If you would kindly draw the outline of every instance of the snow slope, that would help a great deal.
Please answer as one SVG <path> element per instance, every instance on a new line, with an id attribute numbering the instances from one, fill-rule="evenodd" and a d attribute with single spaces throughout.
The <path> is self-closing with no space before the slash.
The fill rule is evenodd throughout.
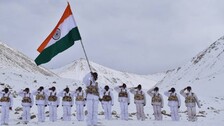
<path id="1" fill-rule="evenodd" d="M 2 69 L 6 69 L 8 68 L 12 69 L 16 71 L 20 71 L 36 73 L 42 74 L 48 76 L 55 76 L 55 74 L 48 70 L 42 67 L 37 67 L 37 66 L 34 62 L 34 61 L 30 59 L 26 56 L 20 52 L 16 50 L 11 48 L 5 44 L 1 42 L 0 43 L 0 68 Z"/>
<path id="2" fill-rule="evenodd" d="M 180 89 L 188 85 L 191 85 L 195 90 L 200 91 L 200 94 L 204 96 L 222 96 L 224 95 L 223 90 L 223 85 L 224 77 L 223 79 L 224 73 L 224 37 L 222 37 L 212 44 L 206 49 L 198 54 L 193 59 L 183 66 L 176 69 L 172 71 L 167 72 L 167 75 L 156 85 L 166 88 L 173 86 L 177 88 L 178 89 Z"/>

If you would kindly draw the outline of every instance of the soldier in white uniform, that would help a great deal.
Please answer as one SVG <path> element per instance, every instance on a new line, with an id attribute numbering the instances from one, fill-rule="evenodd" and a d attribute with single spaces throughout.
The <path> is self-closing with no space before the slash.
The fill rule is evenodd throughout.
<path id="1" fill-rule="evenodd" d="M 170 108 L 171 113 L 171 117 L 173 121 L 179 121 L 179 117 L 178 110 L 180 108 L 181 104 L 181 100 L 179 95 L 175 92 L 175 88 L 171 88 L 170 90 L 165 92 L 164 94 L 168 97 L 168 105 Z"/>
<path id="2" fill-rule="evenodd" d="M 44 92 L 44 87 L 42 86 L 40 86 L 37 90 L 32 93 L 36 96 L 36 104 L 38 108 L 38 122 L 44 122 L 45 120 L 45 107 L 47 107 L 47 95 L 45 91 Z"/>
<path id="3" fill-rule="evenodd" d="M 159 89 L 160 88 L 157 87 L 153 88 L 147 91 L 148 94 L 152 97 L 151 104 L 153 107 L 154 114 L 155 118 L 155 120 L 162 120 L 161 107 L 162 109 L 164 105 L 163 96 L 159 93 Z"/>
<path id="4" fill-rule="evenodd" d="M 47 101 L 48 99 L 49 111 L 49 120 L 53 122 L 57 121 L 57 109 L 59 105 L 59 101 L 60 103 L 59 99 L 58 94 L 55 87 L 54 86 L 50 88 L 49 89 L 47 93 L 48 98 Z"/>
<path id="5" fill-rule="evenodd" d="M 188 118 L 189 121 L 195 121 L 197 120 L 196 113 L 196 103 L 199 109 L 200 108 L 201 108 L 199 101 L 196 95 L 196 94 L 191 91 L 193 89 L 189 86 L 185 88 L 180 91 L 180 93 L 185 99 L 185 104 L 187 108 Z"/>
<path id="6" fill-rule="evenodd" d="M 13 96 L 12 98 L 11 91 L 10 93 L 8 88 L 5 88 L 0 94 L 0 98 L 1 114 L 1 125 L 8 125 L 9 119 L 9 110 L 12 110 L 13 100 Z"/>
<path id="7" fill-rule="evenodd" d="M 84 113 L 85 99 L 85 95 L 86 97 L 84 90 L 83 92 L 82 87 L 78 87 L 75 92 L 74 94 L 75 98 L 76 110 L 76 116 L 78 121 L 83 121 L 84 119 Z"/>
<path id="8" fill-rule="evenodd" d="M 120 114 L 121 120 L 128 120 L 128 106 L 130 103 L 130 97 L 129 92 L 126 87 L 126 85 L 124 82 L 122 86 L 118 86 L 114 88 L 116 92 L 117 90 L 118 94 L 118 100 L 120 103 L 120 108 L 121 110 L 120 109 L 121 113 Z"/>
<path id="9" fill-rule="evenodd" d="M 145 119 L 144 107 L 146 104 L 146 99 L 145 94 L 142 90 L 142 86 L 139 84 L 137 87 L 131 88 L 130 92 L 133 94 L 134 94 L 134 103 L 136 104 L 137 116 L 137 120 L 141 120 L 144 121 Z"/>
<path id="10" fill-rule="evenodd" d="M 91 72 L 85 76 L 83 80 L 83 82 L 86 86 L 86 99 L 88 115 L 87 116 L 87 125 L 90 126 L 92 125 L 95 126 L 97 125 L 98 108 L 99 98 L 99 90 L 98 83 L 96 82 L 98 78 L 98 74 L 95 72 Z"/>
<path id="11" fill-rule="evenodd" d="M 22 103 L 21 103 L 23 107 L 23 110 L 22 119 L 24 122 L 24 124 L 27 124 L 30 120 L 31 115 L 30 114 L 30 109 L 32 108 L 33 104 L 34 101 L 33 96 L 30 92 L 29 88 L 25 88 L 25 89 L 21 91 L 17 94 L 20 94 L 18 95 L 22 97 Z"/>
<path id="12" fill-rule="evenodd" d="M 110 120 L 112 117 L 111 109 L 114 104 L 114 99 L 112 91 L 110 91 L 110 89 L 108 85 L 107 84 L 101 92 L 101 103 L 104 110 L 104 115 L 106 120 Z"/>
<path id="13" fill-rule="evenodd" d="M 63 113 L 63 120 L 66 121 L 71 121 L 71 107 L 72 109 L 74 102 L 74 98 L 73 100 L 74 93 L 70 92 L 69 88 L 67 86 L 64 90 L 59 93 L 59 96 L 63 97 L 62 98 Z"/>

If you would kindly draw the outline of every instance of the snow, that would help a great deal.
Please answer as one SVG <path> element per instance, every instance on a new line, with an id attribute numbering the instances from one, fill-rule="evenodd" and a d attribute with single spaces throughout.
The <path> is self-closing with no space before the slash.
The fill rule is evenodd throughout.
<path id="1" fill-rule="evenodd" d="M 98 116 L 99 120 L 99 125 L 107 126 L 124 125 L 135 126 L 137 125 L 142 126 L 146 125 L 161 126 L 218 126 L 222 126 L 224 122 L 224 109 L 223 107 L 224 103 L 223 86 L 222 82 L 224 82 L 224 66 L 223 68 L 224 57 L 223 53 L 224 47 L 224 38 L 222 37 L 205 50 L 200 53 L 185 65 L 181 67 L 166 73 L 160 73 L 152 75 L 137 75 L 135 74 L 117 71 L 97 64 L 92 62 L 91 63 L 93 70 L 98 72 L 99 76 L 99 83 L 102 89 L 106 84 L 112 88 L 125 82 L 129 88 L 136 86 L 141 83 L 145 92 L 149 89 L 156 85 L 160 88 L 160 92 L 162 93 L 172 87 L 176 88 L 177 92 L 189 85 L 192 86 L 193 92 L 195 92 L 200 100 L 203 108 L 197 109 L 198 120 L 195 122 L 188 122 L 183 97 L 181 97 L 182 101 L 182 105 L 180 109 L 180 121 L 174 123 L 169 116 L 163 116 L 163 121 L 154 121 L 153 111 L 150 103 L 151 99 L 147 94 L 147 103 L 145 108 L 145 112 L 147 119 L 144 121 L 137 121 L 135 114 L 135 106 L 133 100 L 134 95 L 131 95 L 131 103 L 129 106 L 129 121 L 123 121 L 118 118 L 120 111 L 117 99 L 117 93 L 113 91 L 115 98 L 115 103 L 112 109 L 115 113 L 112 120 L 105 120 L 103 115 Z M 24 88 L 28 87 L 32 90 L 36 90 L 40 86 L 47 88 L 54 86 L 56 87 L 58 91 L 63 89 L 67 86 L 73 91 L 79 86 L 83 86 L 81 82 L 83 77 L 89 70 L 85 60 L 81 59 L 56 70 L 51 71 L 41 67 L 36 67 L 33 61 L 17 51 L 1 43 L 0 44 L 1 51 L 0 58 L 1 58 L 0 65 L 0 89 L 6 87 L 10 87 L 10 90 L 15 94 L 13 110 L 10 113 L 10 121 L 9 125 L 16 126 L 24 125 L 19 118 L 21 117 L 22 111 L 16 111 L 16 107 L 21 107 L 21 97 L 17 97 L 17 92 Z M 72 109 L 73 116 L 72 117 L 72 121 L 66 122 L 61 120 L 62 114 L 62 107 L 59 105 L 58 112 L 58 118 L 57 122 L 50 122 L 49 120 L 48 113 L 46 113 L 46 122 L 42 123 L 37 123 L 37 118 L 32 119 L 28 125 L 30 126 L 45 125 L 51 126 L 62 125 L 73 125 L 86 126 L 86 121 L 81 122 L 77 121 L 75 115 L 75 105 Z M 165 101 L 163 110 L 164 110 L 169 114 L 169 109 L 167 105 L 167 100 L 165 96 L 163 96 Z M 34 105 L 31 110 L 32 115 L 37 115 L 37 107 Z M 99 114 L 102 112 L 102 107 L 99 103 Z M 48 107 L 46 107 L 46 111 L 48 111 Z"/>

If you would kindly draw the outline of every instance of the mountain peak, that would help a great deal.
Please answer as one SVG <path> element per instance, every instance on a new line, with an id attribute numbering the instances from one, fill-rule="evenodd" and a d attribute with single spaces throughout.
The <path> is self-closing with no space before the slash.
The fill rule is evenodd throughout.
<path id="1" fill-rule="evenodd" d="M 98 73 L 99 77 L 98 76 L 99 80 L 98 81 L 104 85 L 108 85 L 106 84 L 113 85 L 118 85 L 123 83 L 127 83 L 127 85 L 132 86 L 136 85 L 140 83 L 143 85 L 147 85 L 149 87 L 153 86 L 159 80 L 153 80 L 151 75 L 146 76 L 142 75 L 138 75 L 124 72 L 117 71 L 110 68 L 105 67 L 101 65 L 97 64 L 93 62 L 90 62 L 91 68 L 92 71 L 96 71 Z M 78 80 L 81 82 L 82 82 L 83 77 L 88 73 L 90 72 L 87 62 L 85 59 L 81 58 L 65 66 L 58 69 L 52 70 L 60 76 L 64 78 L 66 78 Z M 157 76 L 163 76 L 161 75 L 163 74 L 159 75 Z"/>

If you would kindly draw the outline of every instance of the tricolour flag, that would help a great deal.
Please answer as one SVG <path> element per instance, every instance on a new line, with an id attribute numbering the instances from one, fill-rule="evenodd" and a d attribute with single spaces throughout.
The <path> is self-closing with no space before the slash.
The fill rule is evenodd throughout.
<path id="1" fill-rule="evenodd" d="M 39 47 L 38 49 L 37 49 L 40 53 L 36 59 L 35 60 L 36 64 L 38 65 L 49 62 L 53 57 L 62 52 L 70 47 L 74 44 L 74 41 L 81 40 L 81 37 L 76 24 L 70 8 L 70 5 L 68 4 L 61 18 L 56 26 L 53 30 L 49 35 Z"/>

